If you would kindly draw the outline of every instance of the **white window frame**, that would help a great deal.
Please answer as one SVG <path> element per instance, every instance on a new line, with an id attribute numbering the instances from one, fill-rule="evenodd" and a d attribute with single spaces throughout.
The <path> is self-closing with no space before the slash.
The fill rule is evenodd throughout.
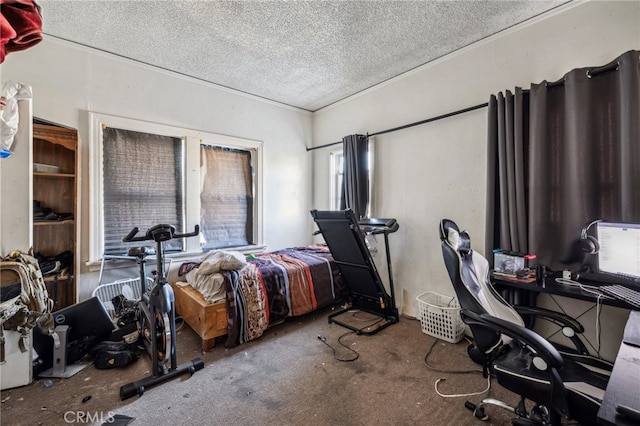
<path id="1" fill-rule="evenodd" d="M 263 142 L 259 141 L 211 133 L 99 113 L 89 112 L 89 168 L 89 254 L 88 265 L 96 265 L 102 260 L 104 243 L 103 236 L 104 225 L 103 206 L 103 128 L 108 127 L 179 138 L 185 140 L 185 170 L 184 183 L 186 231 L 192 230 L 195 225 L 200 223 L 200 143 L 232 148 L 252 150 L 252 157 L 254 196 L 253 214 L 254 220 L 254 231 L 253 237 L 254 245 L 246 247 L 235 247 L 234 250 L 242 251 L 263 246 Z M 194 255 L 202 253 L 198 238 L 186 238 L 183 252 L 172 256 Z"/>
<path id="2" fill-rule="evenodd" d="M 342 149 L 337 150 L 330 151 L 330 162 L 329 205 L 329 210 L 339 210 L 340 198 L 341 194 L 339 184 L 339 177 L 343 172 L 340 167 L 342 164 L 344 155 Z"/>

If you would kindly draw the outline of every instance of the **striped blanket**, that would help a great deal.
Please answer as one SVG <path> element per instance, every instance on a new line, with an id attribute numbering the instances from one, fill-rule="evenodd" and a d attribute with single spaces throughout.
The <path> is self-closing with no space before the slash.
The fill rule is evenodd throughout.
<path id="1" fill-rule="evenodd" d="M 324 247 L 313 246 L 285 249 L 260 255 L 250 259 L 245 267 L 236 271 L 227 271 L 223 273 L 226 287 L 227 305 L 228 335 L 225 347 L 232 347 L 260 337 L 267 328 L 284 321 L 288 317 L 302 315 L 329 305 L 342 298 L 346 294 L 336 266 L 328 249 Z"/>

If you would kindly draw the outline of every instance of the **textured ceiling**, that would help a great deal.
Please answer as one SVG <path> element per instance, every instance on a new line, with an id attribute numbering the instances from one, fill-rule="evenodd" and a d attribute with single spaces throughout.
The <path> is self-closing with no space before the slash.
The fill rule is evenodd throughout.
<path id="1" fill-rule="evenodd" d="M 443 56 L 561 5 L 567 1 L 165 1 L 95 1 L 37 0 L 42 8 L 44 34 L 49 35 L 281 103 L 314 111 Z"/>

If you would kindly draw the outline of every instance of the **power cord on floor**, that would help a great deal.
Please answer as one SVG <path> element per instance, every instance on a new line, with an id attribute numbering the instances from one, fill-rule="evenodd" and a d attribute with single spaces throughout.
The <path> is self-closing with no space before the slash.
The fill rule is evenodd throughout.
<path id="1" fill-rule="evenodd" d="M 175 319 L 176 327 L 176 332 L 181 330 L 181 329 L 184 325 L 185 322 L 183 317 L 179 315 L 177 315 Z"/>
<path id="2" fill-rule="evenodd" d="M 482 370 L 446 370 L 440 369 L 429 364 L 427 360 L 433 350 L 435 346 L 441 340 L 435 339 L 434 340 L 428 349 L 424 357 L 423 362 L 426 367 L 431 370 L 437 372 L 451 374 L 463 374 L 478 373 L 482 374 Z"/>
<path id="3" fill-rule="evenodd" d="M 429 369 L 436 372 L 451 374 L 473 374 L 478 373 L 483 374 L 482 370 L 445 370 L 434 367 L 428 363 L 427 359 L 433 350 L 435 346 L 439 341 L 438 339 L 435 339 L 427 351 L 423 359 L 424 365 Z M 439 396 L 447 398 L 456 397 L 465 397 L 479 395 L 487 392 L 490 390 L 491 382 L 491 376 L 490 373 L 487 377 L 487 386 L 484 390 L 476 392 L 461 394 L 444 394 L 439 391 L 438 386 L 439 383 L 446 380 L 445 378 L 441 378 L 436 380 L 434 387 L 435 391 Z"/>
<path id="4" fill-rule="evenodd" d="M 326 341 L 326 336 L 318 335 L 317 337 L 321 342 L 333 350 L 333 357 L 337 360 L 343 362 L 351 362 L 357 360 L 359 357 L 359 353 L 353 349 L 342 342 L 341 339 L 346 336 L 350 334 L 358 334 L 381 322 L 384 318 L 380 317 L 380 318 L 370 324 L 355 331 L 349 331 L 339 336 L 337 340 L 339 344 L 348 350 L 354 353 L 355 357 L 346 359 L 342 359 L 337 356 L 336 349 Z M 357 314 L 362 311 L 358 310 L 348 311 L 351 312 L 354 319 L 358 321 L 371 321 L 373 318 L 362 319 L 364 318 L 358 318 Z"/>
<path id="5" fill-rule="evenodd" d="M 326 337 L 319 335 L 317 336 L 320 341 L 327 346 L 333 351 L 333 357 L 337 360 L 343 362 L 351 362 L 357 360 L 359 357 L 359 353 L 354 350 L 340 341 L 345 336 L 349 334 L 355 333 L 354 331 L 350 331 L 341 335 L 338 339 L 339 344 L 355 354 L 354 358 L 343 359 L 338 357 L 337 354 L 336 349 L 326 341 Z"/>
<path id="6" fill-rule="evenodd" d="M 442 378 L 435 381 L 434 387 L 435 391 L 439 396 L 447 398 L 458 397 L 466 397 L 484 394 L 490 390 L 491 384 L 490 380 L 492 376 L 488 375 L 487 378 L 487 386 L 484 390 L 476 392 L 471 393 L 459 394 L 445 394 L 441 393 L 438 389 L 438 383 L 447 379 Z"/>

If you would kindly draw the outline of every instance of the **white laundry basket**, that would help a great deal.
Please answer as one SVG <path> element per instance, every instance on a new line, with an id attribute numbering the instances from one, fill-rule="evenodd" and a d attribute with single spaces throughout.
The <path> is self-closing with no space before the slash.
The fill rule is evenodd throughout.
<path id="1" fill-rule="evenodd" d="M 99 299 L 112 319 L 115 319 L 115 309 L 111 301 L 115 296 L 122 295 L 128 300 L 139 301 L 141 296 L 140 279 L 138 278 L 132 278 L 128 279 L 123 279 L 110 283 L 99 285 L 91 294 Z M 147 277 L 148 283 L 148 287 L 154 281 L 149 277 Z"/>
<path id="2" fill-rule="evenodd" d="M 465 326 L 460 316 L 460 307 L 457 298 L 443 295 L 435 292 L 426 292 L 417 296 L 421 326 L 423 332 L 448 342 L 457 343 L 463 338 Z"/>

